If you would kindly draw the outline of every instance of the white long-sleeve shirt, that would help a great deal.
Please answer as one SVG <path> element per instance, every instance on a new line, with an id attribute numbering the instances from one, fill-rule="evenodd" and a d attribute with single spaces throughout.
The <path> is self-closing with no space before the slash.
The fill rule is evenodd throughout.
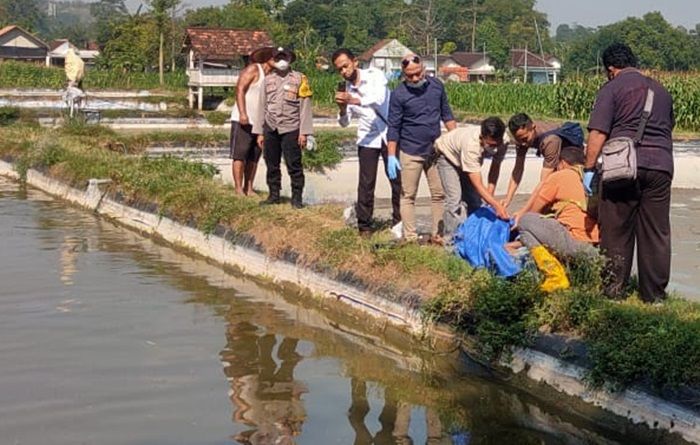
<path id="1" fill-rule="evenodd" d="M 357 146 L 376 148 L 381 148 L 386 139 L 390 92 L 387 86 L 387 79 L 381 71 L 373 68 L 359 70 L 359 84 L 355 85 L 346 81 L 346 90 L 351 96 L 360 100 L 360 105 L 348 104 L 346 115 L 338 115 L 338 123 L 344 127 L 349 125 L 351 117 L 358 119 Z M 384 119 L 378 116 L 378 112 Z"/>

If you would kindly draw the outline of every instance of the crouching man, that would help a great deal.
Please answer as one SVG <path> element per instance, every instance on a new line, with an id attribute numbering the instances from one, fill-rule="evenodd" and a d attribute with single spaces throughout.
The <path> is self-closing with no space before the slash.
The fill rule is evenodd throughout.
<path id="1" fill-rule="evenodd" d="M 502 162 L 506 153 L 508 141 L 504 140 L 505 132 L 505 123 L 499 117 L 489 117 L 482 122 L 480 126 L 461 127 L 444 134 L 435 141 L 435 151 L 440 154 L 437 163 L 437 167 L 445 194 L 444 221 L 445 240 L 449 243 L 456 229 L 467 217 L 482 205 L 482 200 L 493 207 L 499 218 L 508 220 L 509 216 L 505 208 L 494 196 Z M 481 167 L 485 158 L 492 160 L 488 175 L 488 184 L 484 185 L 481 172 Z"/>
<path id="2" fill-rule="evenodd" d="M 555 172 L 548 176 L 542 183 L 537 192 L 537 196 L 517 213 L 522 217 L 515 221 L 520 234 L 520 242 L 529 249 L 537 266 L 546 278 L 541 288 L 547 292 L 568 288 L 569 282 L 563 266 L 552 253 L 562 258 L 569 258 L 579 256 L 597 256 L 597 249 L 593 246 L 599 242 L 599 232 L 596 220 L 587 213 L 587 201 L 583 183 L 583 170 L 584 156 L 579 147 L 566 147 L 561 150 L 560 159 Z"/>

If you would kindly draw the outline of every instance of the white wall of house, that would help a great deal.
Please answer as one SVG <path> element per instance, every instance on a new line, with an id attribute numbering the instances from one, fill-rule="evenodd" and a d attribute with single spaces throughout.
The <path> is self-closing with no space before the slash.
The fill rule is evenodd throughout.
<path id="1" fill-rule="evenodd" d="M 401 61 L 405 55 L 413 53 L 409 48 L 402 44 L 397 39 L 393 39 L 374 53 L 372 58 L 369 63 L 365 63 L 365 67 L 373 67 L 384 72 L 388 78 L 394 77 L 401 73 Z"/>
<path id="2" fill-rule="evenodd" d="M 42 48 L 33 42 L 25 37 L 21 35 L 13 33 L 10 33 L 9 39 L 4 39 L 0 38 L 0 45 L 4 46 L 24 48 Z M 11 34 L 15 34 L 14 36 Z"/>

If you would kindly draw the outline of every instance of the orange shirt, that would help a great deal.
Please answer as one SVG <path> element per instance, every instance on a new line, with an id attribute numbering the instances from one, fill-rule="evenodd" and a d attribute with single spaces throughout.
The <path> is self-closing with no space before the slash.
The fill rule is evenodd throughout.
<path id="1" fill-rule="evenodd" d="M 590 217 L 584 210 L 587 201 L 580 174 L 576 169 L 568 168 L 563 170 L 558 170 L 547 177 L 543 183 L 539 193 L 539 198 L 545 201 L 547 205 L 551 207 L 555 214 L 557 221 L 564 225 L 574 239 L 597 244 L 599 240 L 599 232 L 596 220 Z"/>

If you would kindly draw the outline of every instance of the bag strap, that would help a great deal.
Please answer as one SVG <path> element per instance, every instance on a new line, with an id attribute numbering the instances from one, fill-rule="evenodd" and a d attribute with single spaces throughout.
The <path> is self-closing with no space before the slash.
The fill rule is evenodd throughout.
<path id="1" fill-rule="evenodd" d="M 653 105 L 654 99 L 654 92 L 651 88 L 647 88 L 646 98 L 644 107 L 637 132 L 635 136 L 634 141 L 635 145 L 639 145 L 642 141 L 647 124 L 649 120 Z"/>

